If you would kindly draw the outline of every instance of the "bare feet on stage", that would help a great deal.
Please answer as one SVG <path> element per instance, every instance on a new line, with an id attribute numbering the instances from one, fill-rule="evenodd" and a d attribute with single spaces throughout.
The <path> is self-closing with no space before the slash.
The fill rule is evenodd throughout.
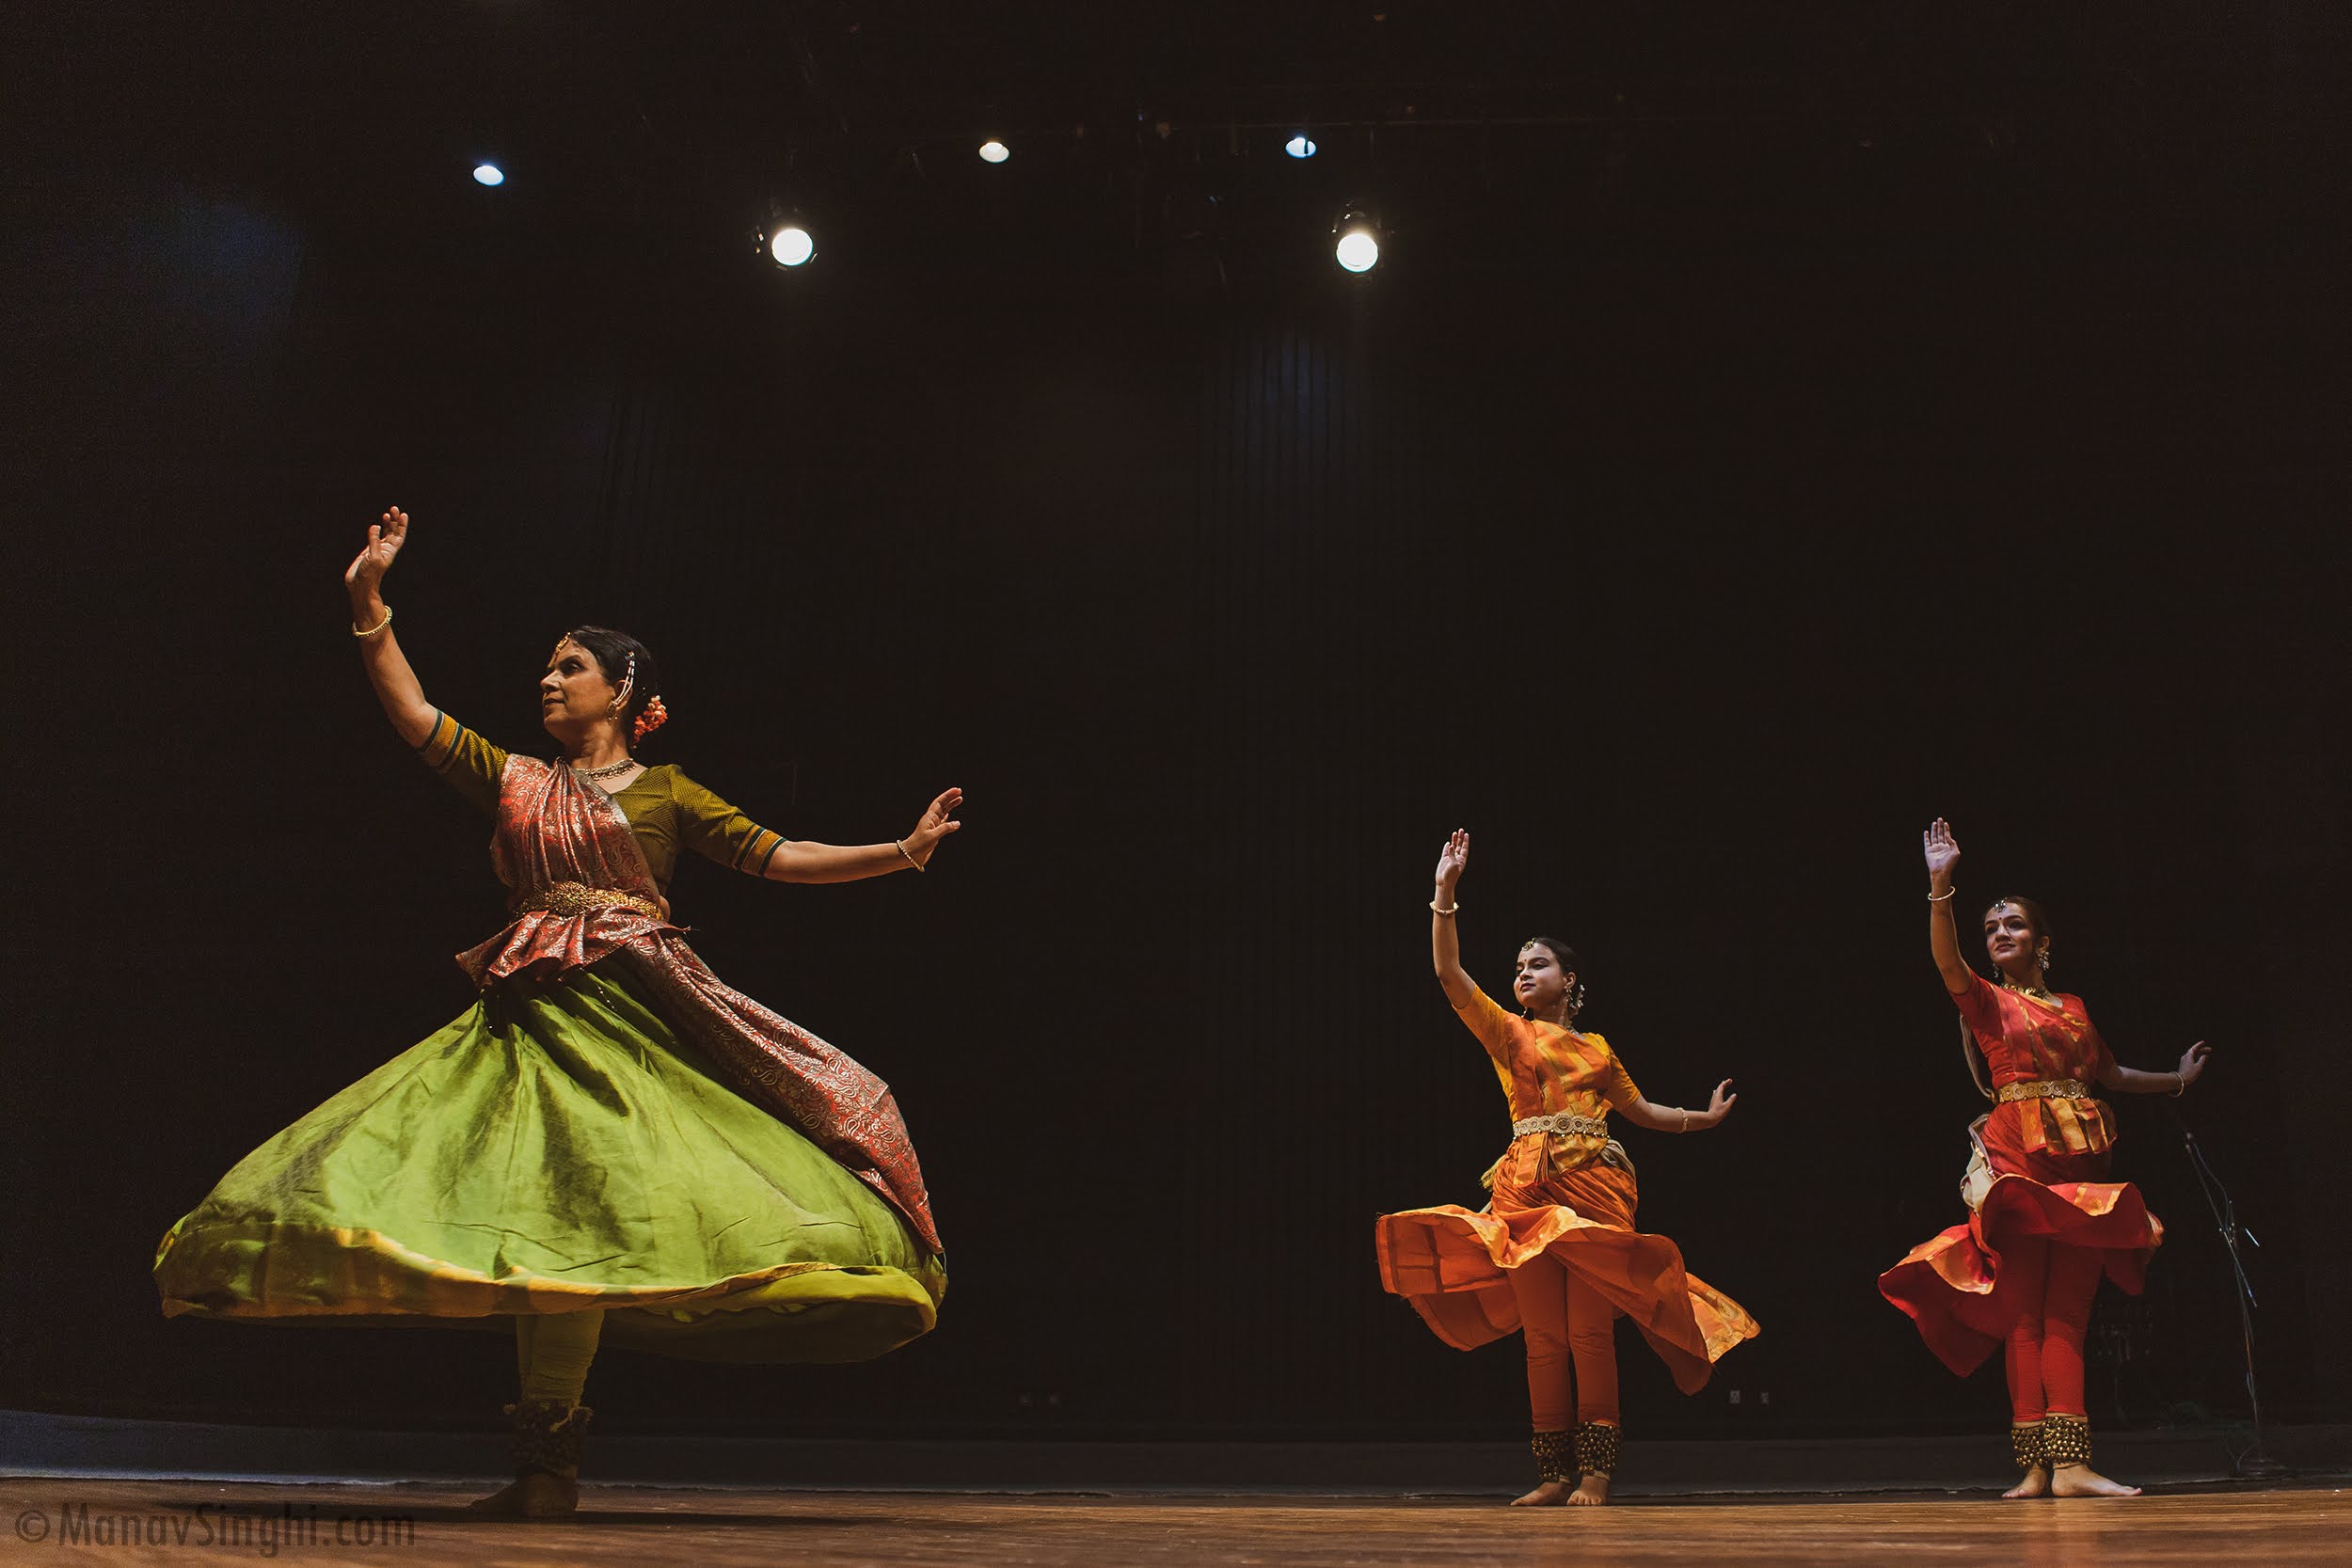
<path id="1" fill-rule="evenodd" d="M 2037 1465 L 2026 1471 L 2019 1483 L 2002 1494 L 2004 1499 L 2040 1498 L 2048 1496 L 2050 1491 L 2050 1473 L 2046 1467 Z"/>
<path id="2" fill-rule="evenodd" d="M 2125 1497 L 2141 1496 L 2140 1489 L 2124 1485 L 2103 1476 L 2086 1465 L 2075 1464 L 2058 1466 L 2052 1477 L 2051 1495 L 2060 1497 Z"/>
<path id="3" fill-rule="evenodd" d="M 1513 1501 L 1513 1507 L 1580 1506 L 1600 1506 L 1608 1501 L 1609 1477 L 1597 1475 L 1586 1475 L 1573 1490 L 1565 1481 L 1548 1481 Z"/>
<path id="4" fill-rule="evenodd" d="M 524 1474 L 500 1491 L 468 1504 L 469 1512 L 504 1517 L 539 1518 L 568 1517 L 578 1511 L 578 1490 L 576 1481 L 547 1473 Z"/>

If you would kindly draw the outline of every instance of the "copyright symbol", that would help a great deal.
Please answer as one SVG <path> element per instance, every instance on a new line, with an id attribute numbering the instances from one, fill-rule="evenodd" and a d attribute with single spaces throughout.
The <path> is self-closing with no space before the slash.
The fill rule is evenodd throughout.
<path id="1" fill-rule="evenodd" d="M 46 1514 L 38 1510 L 27 1510 L 20 1513 L 15 1521 L 15 1533 L 20 1540 L 30 1543 L 37 1543 L 45 1539 L 49 1532 L 50 1527 Z"/>

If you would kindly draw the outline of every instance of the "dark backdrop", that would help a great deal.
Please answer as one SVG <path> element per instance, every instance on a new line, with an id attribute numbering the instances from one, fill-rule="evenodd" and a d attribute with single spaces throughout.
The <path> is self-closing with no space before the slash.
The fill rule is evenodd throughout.
<path id="1" fill-rule="evenodd" d="M 855 842 L 895 835 L 939 787 L 965 787 L 968 827 L 925 878 L 800 890 L 684 867 L 675 901 L 721 974 L 848 1049 L 894 1083 L 932 1186 L 954 1281 L 938 1333 L 872 1366 L 719 1370 L 610 1354 L 595 1379 L 615 1422 L 799 1432 L 1407 1436 L 1508 1433 L 1524 1418 L 1517 1342 L 1461 1356 L 1378 1289 L 1369 1233 L 1378 1212 L 1477 1196 L 1507 1129 L 1493 1075 L 1428 978 L 1422 902 L 1444 832 L 1476 832 L 1462 918 L 1466 962 L 1492 989 L 1529 933 L 1566 935 L 1587 954 L 1591 1010 L 1653 1099 L 1696 1105 L 1731 1075 L 1740 1108 L 1721 1132 L 1680 1141 L 1630 1131 L 1644 1216 L 1766 1327 L 1688 1402 L 1626 1335 L 1629 1421 L 1646 1433 L 1934 1430 L 1998 1418 L 1994 1374 L 1950 1380 L 1872 1282 L 1908 1246 L 1952 1221 L 1973 1093 L 1925 946 L 1918 830 L 1946 814 L 1963 843 L 1963 916 L 1996 891 L 2028 891 L 2055 914 L 2058 968 L 2127 1062 L 2155 1069 L 2209 1037 L 2216 1065 L 2187 1101 L 2125 1101 L 2121 1164 L 2170 1227 L 2145 1299 L 2103 1296 L 2093 1407 L 2103 1421 L 2243 1408 L 2232 1291 L 2180 1135 L 2194 1127 L 2254 1227 L 2265 1393 L 2287 1414 L 2343 1414 L 2352 1370 L 2325 1302 L 2343 1299 L 2344 898 L 2342 256 L 2292 203 L 2243 198 L 2222 232 L 2159 195 L 2114 221 L 2079 213 L 2090 185 L 1942 214 L 1908 174 L 1836 176 L 1796 214 L 1658 162 L 1659 208 L 1561 245 L 1422 242 L 1364 281 L 1236 248 L 1221 293 L 1060 228 L 980 228 L 977 253 L 885 249 L 790 277 L 673 223 L 365 185 L 373 144 L 249 101 L 202 155 L 125 103 L 34 134 L 13 186 L 7 517 L 17 845 L 9 902 L 8 1337 L 0 1399 L 51 1410 L 376 1423 L 469 1423 L 505 1396 L 512 1355 L 500 1337 L 163 1323 L 146 1273 L 156 1236 L 268 1133 L 469 1005 L 452 955 L 501 922 L 481 819 L 414 765 L 379 718 L 346 641 L 338 573 L 385 505 L 416 518 L 387 595 L 431 699 L 507 745 L 534 746 L 533 679 L 553 636 L 583 619 L 627 626 L 660 653 L 674 721 L 652 748 L 787 834 Z M 334 199 L 243 153 L 269 132 L 345 139 Z M 2198 165 L 2197 193 L 2233 189 L 2259 146 Z"/>

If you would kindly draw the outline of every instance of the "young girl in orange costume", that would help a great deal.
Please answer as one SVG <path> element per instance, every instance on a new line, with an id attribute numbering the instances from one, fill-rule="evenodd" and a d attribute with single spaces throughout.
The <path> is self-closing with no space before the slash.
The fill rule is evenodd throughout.
<path id="1" fill-rule="evenodd" d="M 1482 1212 L 1449 1205 L 1382 1216 L 1375 1234 L 1384 1286 L 1408 1301 L 1441 1339 L 1464 1351 L 1523 1329 L 1538 1483 L 1517 1506 L 1605 1503 L 1621 1432 L 1613 1338 L 1614 1318 L 1629 1315 L 1687 1394 L 1698 1391 L 1724 1353 L 1759 1330 L 1743 1307 L 1686 1273 L 1674 1242 L 1632 1228 L 1639 1196 L 1630 1162 L 1606 1131 L 1609 1111 L 1653 1132 L 1682 1132 L 1718 1126 L 1736 1101 L 1724 1081 L 1703 1112 L 1654 1105 L 1642 1096 L 1604 1037 L 1573 1027 L 1583 993 L 1572 951 L 1549 938 L 1529 942 L 1518 954 L 1514 992 L 1526 1014 L 1515 1018 L 1486 996 L 1460 967 L 1454 893 L 1468 862 L 1469 833 L 1456 831 L 1439 857 L 1432 909 L 1433 967 L 1451 1003 L 1487 1051 L 1509 1099 L 1515 1138 L 1489 1176 L 1493 1198 Z"/>

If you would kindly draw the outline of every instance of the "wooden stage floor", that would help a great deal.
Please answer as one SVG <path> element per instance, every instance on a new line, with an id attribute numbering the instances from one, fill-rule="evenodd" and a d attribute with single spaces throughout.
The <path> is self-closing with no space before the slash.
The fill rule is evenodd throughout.
<path id="1" fill-rule="evenodd" d="M 2352 1560 L 2352 1492 L 2323 1489 L 2153 1496 L 2133 1500 L 2003 1503 L 1992 1497 L 1821 1497 L 1710 1502 L 1641 1500 L 1601 1511 L 1510 1510 L 1492 1498 L 1020 1496 L 995 1494 L 769 1492 L 591 1487 L 576 1520 L 538 1524 L 479 1521 L 461 1512 L 477 1488 L 442 1484 L 385 1486 L 12 1478 L 0 1481 L 0 1508 L 12 1526 L 1 1561 L 133 1563 L 266 1559 L 290 1563 L 455 1563 L 625 1565 L 691 1561 L 700 1568 L 802 1563 L 836 1568 L 911 1564 L 963 1568 L 1209 1564 L 1392 1565 L 1996 1565 L 2000 1568 L 2124 1568 L 2258 1560 L 2262 1568 L 2334 1567 Z"/>

